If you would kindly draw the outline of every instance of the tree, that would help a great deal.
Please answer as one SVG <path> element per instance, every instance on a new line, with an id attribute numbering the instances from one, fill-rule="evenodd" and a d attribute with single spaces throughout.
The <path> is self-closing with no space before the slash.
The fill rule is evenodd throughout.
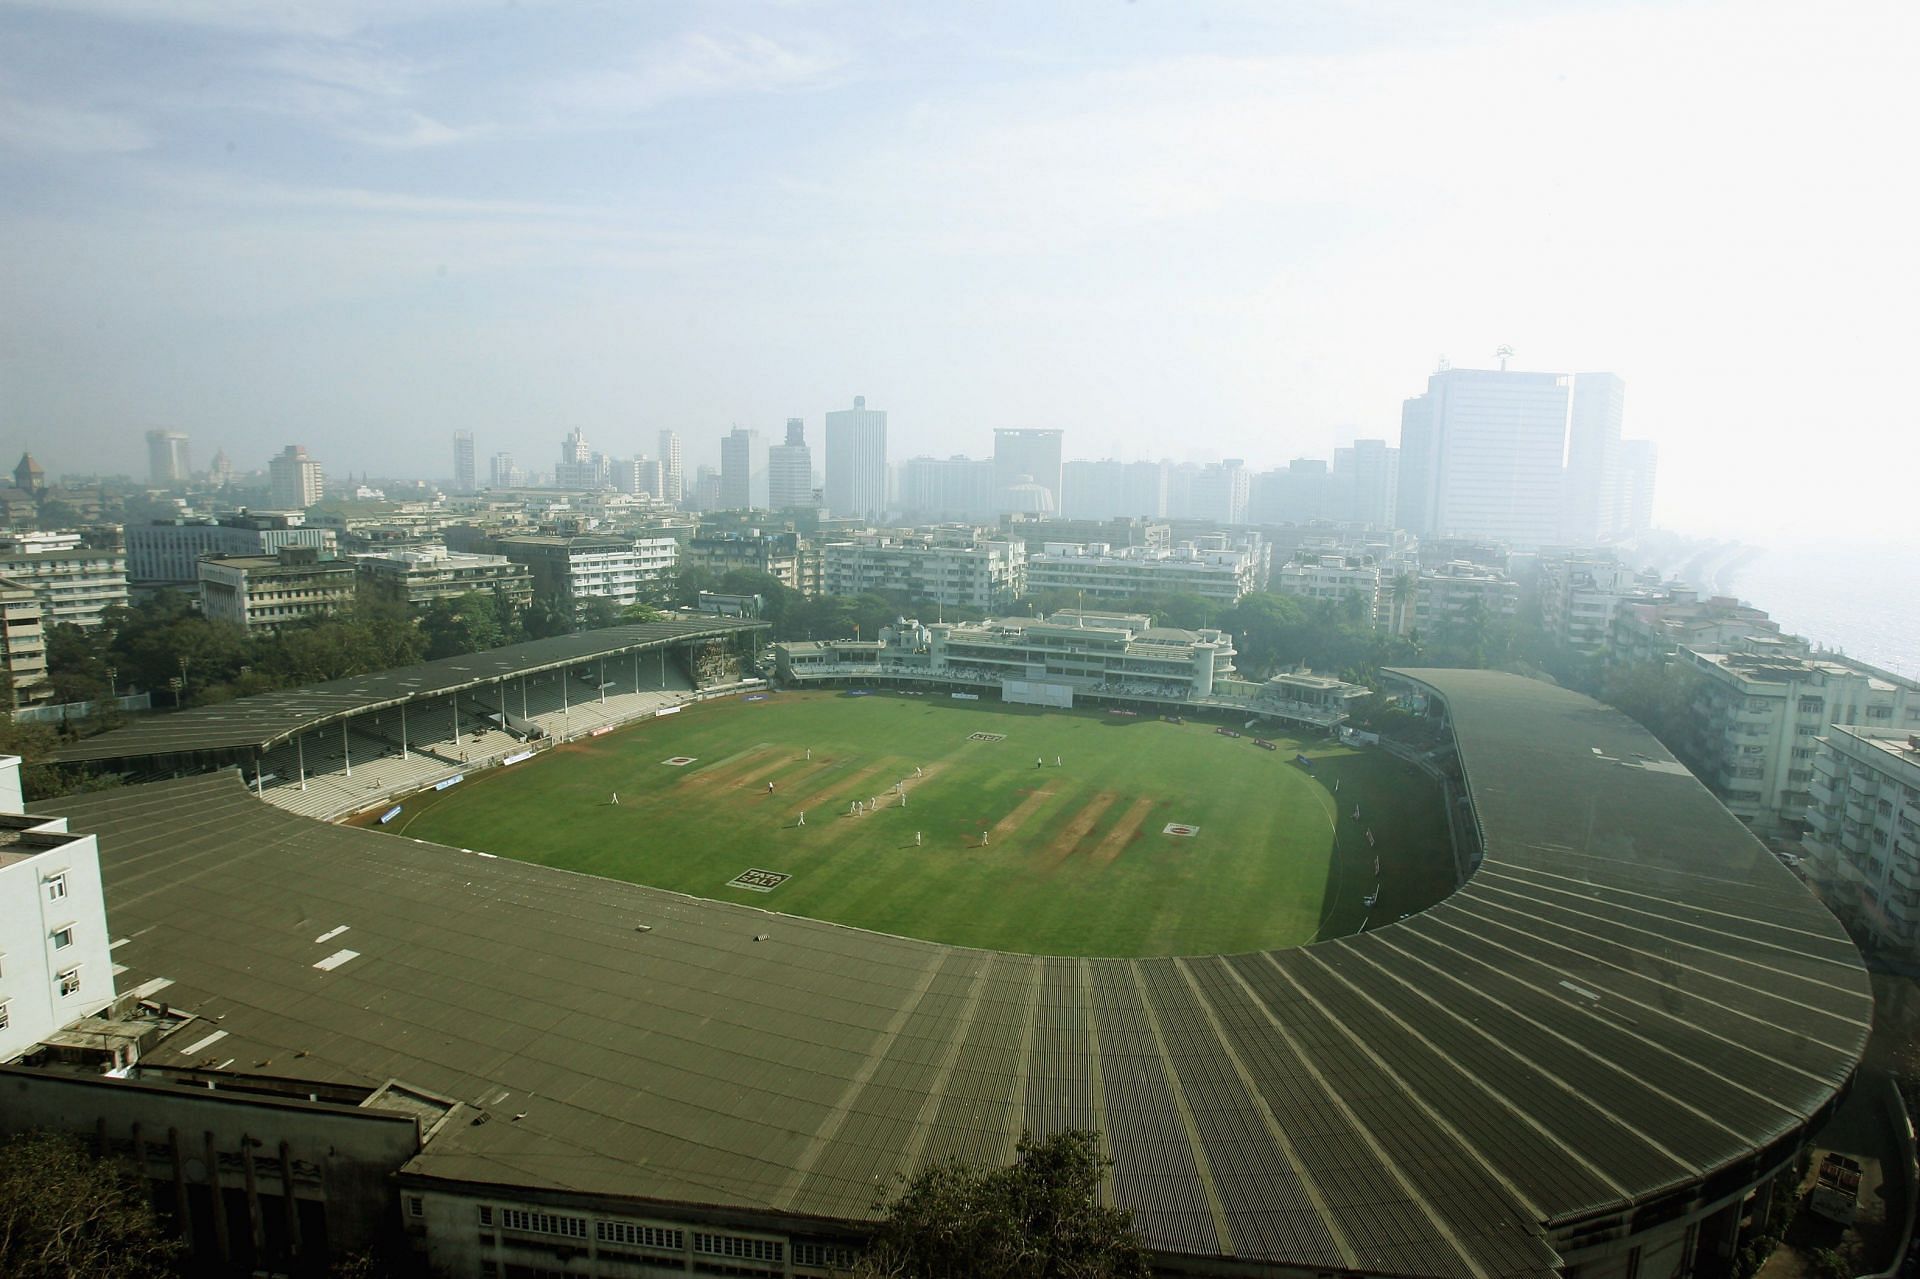
<path id="1" fill-rule="evenodd" d="M 598 630 L 621 624 L 621 607 L 614 598 L 606 596 L 595 596 L 587 599 L 580 612 L 580 629 L 585 630 Z"/>
<path id="2" fill-rule="evenodd" d="M 1132 1211 L 1100 1205 L 1095 1194 L 1111 1161 L 1101 1154 L 1098 1133 L 1068 1129 L 1039 1140 L 1023 1132 L 1012 1166 L 984 1169 L 951 1161 L 926 1169 L 908 1181 L 891 1205 L 855 1273 L 873 1279 L 1053 1279 L 1144 1279 L 1151 1273 L 1144 1245 L 1132 1226 Z"/>
<path id="3" fill-rule="evenodd" d="M 166 1237 L 137 1180 L 122 1167 L 88 1157 L 78 1142 L 64 1135 L 38 1132 L 15 1135 L 0 1150 L 0 1273 L 28 1279 L 131 1279 L 170 1274 L 181 1245 Z"/>
<path id="4" fill-rule="evenodd" d="M 473 653 L 501 646 L 505 641 L 495 597 L 491 592 L 475 591 L 452 598 L 441 598 L 432 604 L 420 624 L 426 643 L 426 659 L 432 660 Z"/>

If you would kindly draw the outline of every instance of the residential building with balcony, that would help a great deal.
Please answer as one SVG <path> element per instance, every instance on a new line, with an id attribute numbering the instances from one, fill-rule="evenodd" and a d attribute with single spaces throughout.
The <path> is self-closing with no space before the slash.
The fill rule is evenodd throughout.
<path id="1" fill-rule="evenodd" d="M 587 534 L 576 535 L 542 533 L 509 535 L 492 539 L 492 548 L 507 559 L 528 569 L 535 596 L 555 600 L 579 615 L 592 598 L 609 598 L 622 607 L 655 598 L 669 587 L 678 564 L 678 545 L 672 537 L 640 537 Z"/>
<path id="2" fill-rule="evenodd" d="M 1260 586 L 1263 561 L 1258 535 L 1217 533 L 1182 542 L 1166 552 L 1140 547 L 1117 547 L 1104 543 L 1045 542 L 1039 555 L 1030 553 L 1027 564 L 1027 590 L 1030 595 L 1051 591 L 1073 591 L 1090 600 L 1114 601 L 1143 597 L 1188 594 L 1230 605 Z"/>
<path id="3" fill-rule="evenodd" d="M 1835 725 L 1879 731 L 1920 732 L 1920 683 L 1830 653 L 1804 657 L 1765 637 L 1748 640 L 1742 649 L 1715 653 L 1682 648 L 1673 660 L 1688 676 L 1692 692 L 1690 740 L 1683 742 L 1682 758 L 1735 815 L 1762 833 L 1795 833 L 1809 805 L 1819 738 Z"/>
<path id="4" fill-rule="evenodd" d="M 359 555 L 353 559 L 361 588 L 371 597 L 422 612 L 441 599 L 454 598 L 477 590 L 505 599 L 516 609 L 525 608 L 534 596 L 531 569 L 498 554 L 462 554 L 438 545 Z"/>
<path id="5" fill-rule="evenodd" d="M 1608 651 L 1614 619 L 1619 611 L 1630 604 L 1657 601 L 1660 597 L 1659 579 L 1638 572 L 1614 559 L 1610 553 L 1576 552 L 1541 556 L 1537 566 L 1543 628 L 1562 646 L 1580 654 L 1595 655 Z"/>
<path id="6" fill-rule="evenodd" d="M 796 532 L 758 530 L 711 532 L 703 529 L 687 541 L 686 560 L 688 567 L 709 573 L 716 577 L 738 570 L 767 574 L 790 588 L 809 594 L 818 594 L 818 577 L 803 564 L 810 556 L 802 538 Z M 810 578 L 815 583 L 813 591 L 807 589 Z"/>
<path id="7" fill-rule="evenodd" d="M 1806 872 L 1829 907 L 1848 924 L 1850 933 L 1869 947 L 1886 950 L 1908 963 L 1920 959 L 1920 733 L 1837 726 L 1818 740 L 1810 800 L 1805 815 Z"/>
<path id="8" fill-rule="evenodd" d="M 78 533 L 25 533 L 0 535 L 0 575 L 32 589 L 40 597 L 44 624 L 69 623 L 89 629 L 100 625 L 107 608 L 126 605 L 129 599 L 124 550 L 85 547 Z"/>
<path id="9" fill-rule="evenodd" d="M 1780 644 L 1769 651 L 1789 651 L 1805 657 L 1811 646 L 1783 633 L 1779 624 L 1764 610 L 1744 604 L 1731 597 L 1711 597 L 1702 601 L 1692 589 L 1676 585 L 1665 588 L 1664 599 L 1627 603 L 1617 609 L 1607 652 L 1609 665 L 1664 661 L 1684 647 L 1702 651 L 1721 651 L 1742 646 L 1748 640 L 1763 638 Z"/>
<path id="10" fill-rule="evenodd" d="M 353 561 L 326 556 L 314 547 L 290 546 L 270 555 L 203 557 L 198 563 L 203 614 L 211 620 L 233 622 L 253 632 L 269 632 L 289 624 L 332 614 L 350 606 L 355 597 L 356 575 Z"/>
<path id="11" fill-rule="evenodd" d="M 54 695 L 49 682 L 42 605 L 38 595 L 29 585 L 0 577 L 0 664 L 4 664 L 9 696 L 5 706 L 11 708 L 36 706 L 50 702 Z"/>
<path id="12" fill-rule="evenodd" d="M 1384 615 L 1385 596 L 1380 565 L 1371 555 L 1333 553 L 1300 553 L 1273 573 L 1269 588 L 1273 593 L 1315 601 L 1334 602 L 1357 599 L 1369 624 L 1378 625 Z"/>
<path id="13" fill-rule="evenodd" d="M 828 543 L 824 549 L 824 590 L 828 595 L 851 596 L 869 592 L 893 592 L 942 605 L 992 609 L 1006 607 L 1025 592 L 1026 547 L 1022 541 L 984 538 L 972 529 L 936 530 L 929 534 L 869 534 L 850 541 Z"/>
<path id="14" fill-rule="evenodd" d="M 1385 606 L 1389 612 L 1396 612 L 1397 634 L 1415 633 L 1430 636 L 1477 609 L 1492 618 L 1512 618 L 1518 610 L 1519 585 L 1501 572 L 1466 561 L 1453 561 L 1422 570 L 1416 575 L 1409 608 L 1399 609 L 1390 583 L 1382 592 L 1388 596 Z"/>

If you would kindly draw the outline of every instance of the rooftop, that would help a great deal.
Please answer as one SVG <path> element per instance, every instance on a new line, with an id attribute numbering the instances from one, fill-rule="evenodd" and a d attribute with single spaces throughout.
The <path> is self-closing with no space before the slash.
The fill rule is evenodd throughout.
<path id="1" fill-rule="evenodd" d="M 392 1077 L 520 1120 L 448 1127 L 407 1166 L 415 1174 L 844 1219 L 867 1218 L 895 1175 L 945 1157 L 1001 1161 L 1023 1128 L 1097 1127 L 1114 1156 L 1113 1190 L 1155 1249 L 1403 1275 L 1544 1276 L 1557 1262 L 1544 1232 L 1612 1214 L 1665 1212 L 1661 1194 L 1759 1170 L 1754 1154 L 1801 1133 L 1853 1075 L 1872 1008 L 1860 958 L 1827 911 L 1649 735 L 1621 714 L 1568 691 L 1497 672 L 1399 671 L 1447 703 L 1485 848 L 1485 863 L 1462 890 L 1428 911 L 1364 934 L 1276 952 L 1145 960 L 1060 959 L 959 949 L 764 912 L 299 818 L 252 799 L 232 773 L 68 798 L 50 807 L 99 837 L 109 911 L 127 986 L 166 977 L 172 1005 L 220 1022 L 220 1059 L 366 1087 Z M 191 1065 L 185 1032 L 163 1043 L 152 1065 Z"/>

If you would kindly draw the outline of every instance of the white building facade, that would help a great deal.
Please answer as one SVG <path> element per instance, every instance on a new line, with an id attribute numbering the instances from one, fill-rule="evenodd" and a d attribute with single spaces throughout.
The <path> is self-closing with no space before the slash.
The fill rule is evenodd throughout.
<path id="1" fill-rule="evenodd" d="M 938 533 L 926 536 L 878 534 L 826 545 L 824 556 L 824 590 L 829 595 L 852 596 L 868 592 L 901 592 L 913 598 L 945 605 L 989 609 L 1006 607 L 1025 592 L 1026 547 L 1022 541 L 981 538 L 970 534 L 943 538 Z"/>
<path id="2" fill-rule="evenodd" d="M 1188 594 L 1230 605 L 1259 586 L 1263 559 L 1257 535 L 1214 534 L 1181 543 L 1166 552 L 1139 547 L 1116 547 L 1102 543 L 1043 543 L 1042 553 L 1028 557 L 1027 590 L 1031 595 L 1047 591 L 1075 591 L 1092 600 L 1120 600 L 1146 596 Z"/>
<path id="3" fill-rule="evenodd" d="M 288 510 L 302 510 L 321 501 L 325 491 L 323 470 L 319 462 L 308 454 L 303 445 L 291 444 L 269 461 L 271 501 L 275 507 Z"/>
<path id="4" fill-rule="evenodd" d="M 825 507 L 834 515 L 878 520 L 888 507 L 887 418 L 885 411 L 867 409 L 865 397 L 859 396 L 851 409 L 831 411 L 826 414 Z"/>
<path id="5" fill-rule="evenodd" d="M 1819 739 L 1803 843 L 1807 854 L 1807 872 L 1829 907 L 1847 921 L 1853 935 L 1910 962 L 1920 958 L 1920 733 L 1837 726 Z"/>

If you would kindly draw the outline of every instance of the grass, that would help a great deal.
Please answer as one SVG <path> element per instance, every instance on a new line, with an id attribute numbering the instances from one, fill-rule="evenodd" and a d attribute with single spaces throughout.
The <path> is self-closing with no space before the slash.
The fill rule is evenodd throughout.
<path id="1" fill-rule="evenodd" d="M 1125 956 L 1218 953 L 1290 945 L 1360 927 L 1381 861 L 1379 919 L 1422 908 L 1452 887 L 1439 789 L 1388 755 L 1276 738 L 1277 752 L 1216 733 L 1214 725 L 886 694 L 778 693 L 763 701 L 721 701 L 546 752 L 532 761 L 409 798 L 391 830 L 426 840 L 788 913 L 955 944 L 1031 953 Z M 728 880 L 753 867 L 792 876 L 769 893 L 728 886 Z M 1162 834 L 1171 821 L 1199 826 L 1195 838 Z M 1292 760 L 1299 749 L 1316 761 L 1311 775 Z M 862 816 L 849 813 L 854 800 L 881 804 Z M 662 763 L 674 755 L 696 758 L 684 768 Z M 889 792 L 904 781 L 906 805 Z"/>

